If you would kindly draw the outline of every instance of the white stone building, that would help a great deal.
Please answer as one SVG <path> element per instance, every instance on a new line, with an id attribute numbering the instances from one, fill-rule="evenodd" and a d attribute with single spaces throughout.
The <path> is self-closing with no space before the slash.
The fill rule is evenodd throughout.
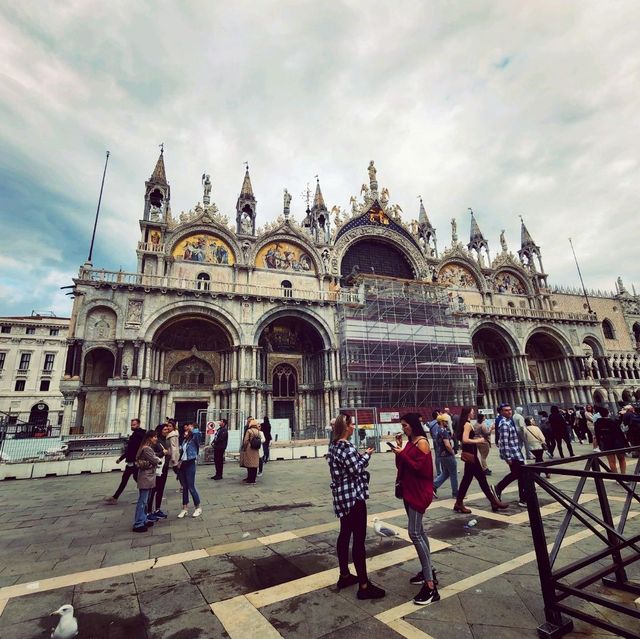
<path id="1" fill-rule="evenodd" d="M 129 419 L 139 415 L 147 426 L 170 416 L 192 420 L 199 409 L 289 418 L 294 430 L 324 425 L 341 406 L 374 406 L 380 410 L 418 409 L 427 414 L 434 405 L 471 403 L 491 408 L 504 399 L 517 404 L 582 404 L 595 401 L 614 402 L 640 396 L 640 300 L 619 284 L 616 294 L 598 293 L 586 299 L 578 292 L 555 289 L 548 284 L 539 249 L 522 222 L 520 248 L 514 256 L 501 235 L 500 249 L 494 257 L 472 213 L 470 243 L 462 245 L 453 219 L 450 245 L 439 253 L 434 229 L 421 202 L 417 220 L 405 224 L 399 207 L 390 203 L 388 188 L 379 189 L 373 161 L 368 168 L 369 181 L 351 201 L 351 210 L 327 209 L 319 184 L 301 224 L 292 219 L 286 189 L 282 215 L 274 222 L 257 229 L 257 205 L 247 168 L 232 225 L 212 201 L 210 176 L 203 176 L 202 203 L 174 217 L 171 210 L 163 153 L 146 185 L 135 273 L 108 270 L 82 265 L 73 289 L 75 297 L 62 391 L 67 401 L 65 427 L 82 424 L 94 430 L 124 431 Z"/>
<path id="2" fill-rule="evenodd" d="M 9 426 L 13 431 L 14 425 L 31 433 L 35 428 L 57 432 L 62 422 L 63 411 L 60 385 L 66 356 L 69 319 L 35 313 L 30 316 L 18 317 L 0 317 L 0 424 Z"/>

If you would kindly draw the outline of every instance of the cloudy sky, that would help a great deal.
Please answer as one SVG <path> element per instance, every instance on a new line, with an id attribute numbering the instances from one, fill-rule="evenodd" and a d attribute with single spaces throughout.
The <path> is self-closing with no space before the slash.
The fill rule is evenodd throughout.
<path id="1" fill-rule="evenodd" d="M 450 243 L 450 219 L 456 216 L 463 241 L 468 234 L 468 207 L 472 207 L 494 253 L 503 227 L 511 250 L 519 247 L 519 213 L 541 248 L 551 283 L 576 285 L 578 281 L 567 238 L 572 235 L 588 287 L 612 289 L 616 275 L 638 285 L 640 102 L 640 6 L 636 0 L 609 2 L 450 2 L 329 2 L 294 1 L 182 2 L 28 0 L 0 5 L 0 314 L 30 313 L 32 309 L 68 313 L 71 305 L 61 290 L 86 259 L 106 149 L 111 153 L 93 263 L 111 269 L 133 270 L 145 186 L 163 141 L 174 215 L 201 200 L 200 177 L 205 170 L 212 175 L 214 200 L 222 212 L 232 214 L 248 160 L 261 224 L 281 213 L 283 186 L 294 195 L 292 209 L 300 220 L 304 207 L 302 192 L 319 175 L 327 204 L 346 206 L 365 180 L 368 160 L 375 159 L 379 178 L 409 219 L 416 218 L 420 194 L 438 233 L 439 247 Z"/>

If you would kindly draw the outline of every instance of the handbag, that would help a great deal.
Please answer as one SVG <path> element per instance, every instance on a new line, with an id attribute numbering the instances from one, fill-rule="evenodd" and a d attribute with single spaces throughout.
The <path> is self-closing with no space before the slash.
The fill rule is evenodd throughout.
<path id="1" fill-rule="evenodd" d="M 540 443 L 543 451 L 547 451 L 548 447 L 545 441 L 540 440 L 530 429 L 529 427 L 526 427 L 529 434 L 533 436 L 534 439 Z"/>
<path id="2" fill-rule="evenodd" d="M 395 484 L 395 497 L 399 499 L 403 499 L 403 489 L 402 482 L 401 480 L 397 480 Z"/>
<path id="3" fill-rule="evenodd" d="M 476 461 L 476 457 L 473 453 L 465 451 L 461 451 L 461 456 L 460 458 L 462 462 L 467 463 L 475 463 Z"/>

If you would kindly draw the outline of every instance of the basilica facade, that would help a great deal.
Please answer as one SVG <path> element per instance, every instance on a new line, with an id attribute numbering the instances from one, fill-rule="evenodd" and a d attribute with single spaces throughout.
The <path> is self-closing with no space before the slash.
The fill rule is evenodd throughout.
<path id="1" fill-rule="evenodd" d="M 294 432 L 325 425 L 340 408 L 375 405 L 379 411 L 420 410 L 426 414 L 437 404 L 456 406 L 468 403 L 491 409 L 502 400 L 533 407 L 554 403 L 566 405 L 640 400 L 640 299 L 618 282 L 616 293 L 583 293 L 549 287 L 540 249 L 522 221 L 520 248 L 511 253 L 502 234 L 498 252 L 492 255 L 472 210 L 469 243 L 460 241 L 456 221 L 451 220 L 451 241 L 443 251 L 421 200 L 416 220 L 407 221 L 400 207 L 391 202 L 388 189 L 379 186 L 373 161 L 358 197 L 352 197 L 349 210 L 326 206 L 319 182 L 300 222 L 291 217 L 289 194 L 284 190 L 282 215 L 259 228 L 258 207 L 247 168 L 231 221 L 214 203 L 209 175 L 203 175 L 201 201 L 191 210 L 174 216 L 162 152 L 145 187 L 135 272 L 113 271 L 85 263 L 74 280 L 74 297 L 62 391 L 64 397 L 66 430 L 81 426 L 90 431 L 123 431 L 132 417 L 140 416 L 145 424 L 156 424 L 171 415 L 182 421 L 202 415 L 287 417 Z M 367 391 L 365 379 L 379 379 L 377 393 Z M 449 379 L 435 396 L 431 387 Z"/>

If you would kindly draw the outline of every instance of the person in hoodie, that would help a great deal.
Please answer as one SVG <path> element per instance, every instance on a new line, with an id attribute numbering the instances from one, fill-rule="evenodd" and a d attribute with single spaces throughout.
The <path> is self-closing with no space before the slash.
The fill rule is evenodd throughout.
<path id="1" fill-rule="evenodd" d="M 533 459 L 534 457 L 531 451 L 528 440 L 525 419 L 522 406 L 517 406 L 512 418 L 518 433 L 518 438 L 522 447 L 524 447 L 524 455 L 525 459 Z"/>
<path id="2" fill-rule="evenodd" d="M 136 456 L 139 448 L 147 432 L 141 428 L 140 418 L 135 418 L 131 420 L 131 434 L 128 440 L 124 453 L 117 459 L 117 463 L 126 460 L 126 465 L 119 485 L 113 496 L 105 498 L 106 503 L 112 505 L 116 504 L 119 497 L 124 490 L 131 476 L 137 481 L 138 469 L 136 462 Z"/>

